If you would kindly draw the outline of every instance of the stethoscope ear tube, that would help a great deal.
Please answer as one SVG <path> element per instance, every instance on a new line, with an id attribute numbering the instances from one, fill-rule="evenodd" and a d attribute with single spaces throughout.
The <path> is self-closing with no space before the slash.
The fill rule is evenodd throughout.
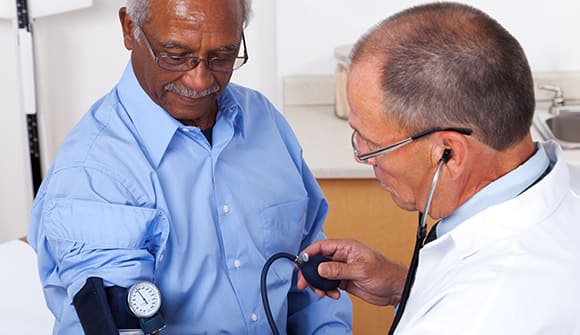
<path id="1" fill-rule="evenodd" d="M 448 162 L 451 157 L 451 149 L 445 148 L 443 153 L 441 159 L 440 159 L 430 187 L 426 201 L 424 209 L 422 213 L 421 218 L 419 225 L 419 233 L 420 231 L 423 239 L 425 237 L 426 227 L 426 221 L 430 207 L 432 199 L 439 177 L 441 169 L 444 164 Z"/>
<path id="2" fill-rule="evenodd" d="M 447 148 L 445 148 L 442 156 L 440 160 L 440 162 L 447 163 L 451 157 L 451 149 Z"/>
<path id="3" fill-rule="evenodd" d="M 442 167 L 451 157 L 451 149 L 446 148 L 439 162 L 430 187 L 423 212 L 419 212 L 417 238 L 411 262 L 402 294 L 402 297 L 396 312 L 395 317 L 388 333 L 389 335 L 393 335 L 404 312 L 409 294 L 414 282 L 416 270 L 418 265 L 419 253 L 423 245 L 426 234 L 426 217 L 427 217 L 433 195 L 435 190 Z"/>

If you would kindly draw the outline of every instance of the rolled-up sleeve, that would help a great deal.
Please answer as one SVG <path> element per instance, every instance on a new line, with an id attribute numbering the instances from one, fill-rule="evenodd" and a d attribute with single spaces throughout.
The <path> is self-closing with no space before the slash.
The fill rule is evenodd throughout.
<path id="1" fill-rule="evenodd" d="M 136 187 L 110 173 L 98 169 L 72 168 L 53 174 L 43 191 L 42 200 L 33 210 L 33 221 L 40 223 L 32 240 L 40 257 L 51 262 L 42 262 L 46 268 L 40 270 L 47 286 L 55 285 L 66 291 L 70 302 L 84 284 L 88 277 L 95 276 L 103 278 L 106 286 L 113 285 L 126 286 L 139 279 L 152 279 L 155 267 L 165 247 L 169 230 L 168 218 L 164 212 L 143 201 L 145 197 L 135 193 Z"/>
<path id="2" fill-rule="evenodd" d="M 57 262 L 61 281 L 69 284 L 67 291 L 71 299 L 83 285 L 88 276 L 104 277 L 109 283 L 117 285 L 125 283 L 127 279 L 136 276 L 128 273 L 135 274 L 139 277 L 152 278 L 157 252 L 164 244 L 163 234 L 165 219 L 158 210 L 131 206 L 101 203 L 81 200 L 56 199 L 47 204 L 44 214 L 47 244 L 51 253 Z"/>

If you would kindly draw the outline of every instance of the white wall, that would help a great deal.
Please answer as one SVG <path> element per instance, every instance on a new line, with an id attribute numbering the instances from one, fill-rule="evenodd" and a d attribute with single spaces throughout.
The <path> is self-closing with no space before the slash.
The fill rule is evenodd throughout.
<path id="1" fill-rule="evenodd" d="M 276 74 L 277 64 L 276 50 L 274 47 L 276 39 L 276 26 L 275 7 L 277 2 L 272 0 L 253 0 L 253 14 L 245 33 L 249 56 L 249 61 L 240 69 L 235 72 L 232 77 L 232 81 L 258 90 L 274 101 L 279 101 L 277 89 L 279 81 Z"/>
<path id="2" fill-rule="evenodd" d="M 278 77 L 299 73 L 329 74 L 334 71 L 333 51 L 337 45 L 352 43 L 372 26 L 384 18 L 402 9 L 425 2 L 414 0 L 366 0 L 362 1 L 344 0 L 295 0 L 291 1 L 277 1 L 278 32 L 277 37 L 278 63 Z M 470 4 L 485 11 L 497 20 L 519 40 L 528 56 L 531 67 L 536 71 L 573 70 L 580 70 L 580 1 L 576 0 L 528 0 L 470 0 L 460 2 Z"/>
<path id="3" fill-rule="evenodd" d="M 36 19 L 34 27 L 37 57 L 39 117 L 43 125 L 45 169 L 51 161 L 64 136 L 96 99 L 111 89 L 120 76 L 129 56 L 123 45 L 117 11 L 124 1 L 116 0 L 94 0 L 92 8 Z M 234 74 L 231 80 L 260 90 L 278 106 L 282 106 L 281 81 L 284 76 L 298 74 L 333 74 L 335 65 L 333 52 L 336 45 L 352 43 L 371 26 L 386 16 L 421 1 L 405 0 L 390 1 L 386 0 L 253 0 L 254 15 L 246 32 L 250 62 Z M 580 70 L 580 21 L 577 17 L 580 12 L 580 2 L 576 0 L 529 1 L 519 0 L 473 0 L 464 2 L 476 5 L 496 18 L 520 40 L 535 71 Z M 15 30 L 11 21 L 0 20 L 0 43 L 3 47 L 0 57 L 0 195 L 0 241 L 16 237 L 26 232 L 30 204 L 27 200 L 27 174 L 25 160 L 25 136 L 23 118 L 18 112 Z"/>

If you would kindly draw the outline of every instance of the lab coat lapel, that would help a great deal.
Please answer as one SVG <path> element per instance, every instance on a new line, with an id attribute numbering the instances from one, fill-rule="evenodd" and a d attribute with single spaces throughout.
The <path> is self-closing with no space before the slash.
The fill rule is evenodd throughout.
<path id="1" fill-rule="evenodd" d="M 449 278 L 445 278 L 450 270 L 461 265 L 462 261 L 494 243 L 505 239 L 531 226 L 539 223 L 552 213 L 555 208 L 559 206 L 566 196 L 568 191 L 553 186 L 570 183 L 568 169 L 560 149 L 553 148 L 549 142 L 546 149 L 553 162 L 558 154 L 558 159 L 551 172 L 530 189 L 512 200 L 490 207 L 467 220 L 447 234 L 428 244 L 421 250 L 416 278 L 407 306 L 400 323 L 401 328 L 413 323 L 427 314 L 431 308 L 444 298 L 448 287 Z"/>

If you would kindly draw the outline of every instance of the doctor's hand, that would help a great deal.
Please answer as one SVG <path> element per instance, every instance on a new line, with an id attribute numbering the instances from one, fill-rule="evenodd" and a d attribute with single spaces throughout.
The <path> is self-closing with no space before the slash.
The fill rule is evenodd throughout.
<path id="1" fill-rule="evenodd" d="M 331 239 L 316 241 L 302 252 L 311 255 L 320 254 L 332 260 L 318 265 L 318 273 L 324 278 L 336 280 L 341 280 L 340 288 L 372 304 L 381 306 L 394 305 L 399 302 L 403 289 L 407 271 L 407 267 L 384 258 L 381 254 L 360 242 L 352 239 Z M 326 295 L 334 299 L 338 299 L 341 293 L 336 290 L 327 292 L 311 287 L 318 297 Z M 299 272 L 297 286 L 301 291 L 309 285 Z"/>

